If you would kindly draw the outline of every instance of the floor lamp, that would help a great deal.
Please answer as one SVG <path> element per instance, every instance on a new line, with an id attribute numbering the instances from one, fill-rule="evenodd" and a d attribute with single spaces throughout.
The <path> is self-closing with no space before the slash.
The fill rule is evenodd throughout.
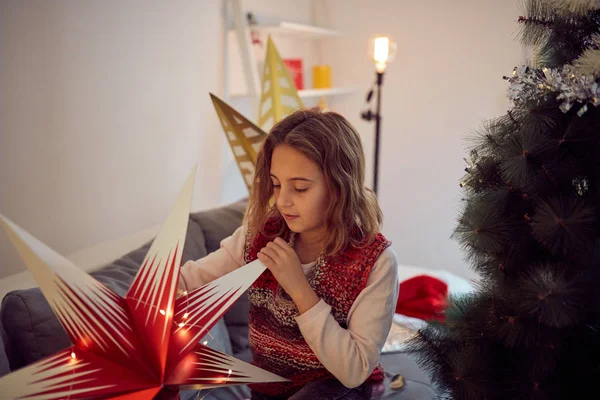
<path id="1" fill-rule="evenodd" d="M 383 77 L 386 67 L 394 58 L 396 49 L 396 45 L 389 36 L 376 36 L 370 41 L 369 54 L 375 65 L 376 73 L 375 89 L 371 89 L 367 96 L 367 103 L 370 103 L 374 90 L 376 90 L 376 98 L 375 113 L 370 109 L 362 113 L 362 118 L 368 121 L 375 120 L 375 143 L 374 150 L 373 181 L 373 190 L 377 195 L 378 189 L 379 155 L 381 122 L 381 94 L 383 82 Z"/>

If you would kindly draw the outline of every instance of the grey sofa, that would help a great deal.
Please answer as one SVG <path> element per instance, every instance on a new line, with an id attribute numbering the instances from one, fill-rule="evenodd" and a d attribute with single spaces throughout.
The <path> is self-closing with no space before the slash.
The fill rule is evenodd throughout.
<path id="1" fill-rule="evenodd" d="M 10 292 L 3 299 L 0 314 L 0 376 L 25 366 L 69 346 L 70 341 L 39 289 L 35 288 Z M 244 200 L 236 203 L 206 211 L 190 214 L 188 229 L 183 255 L 183 262 L 200 258 L 219 248 L 220 241 L 231 234 L 241 223 L 246 204 Z M 427 400 L 435 397 L 429 380 L 407 354 L 401 353 L 383 354 L 381 360 L 386 372 L 386 382 L 374 389 L 373 398 L 392 400 Z M 208 340 L 209 346 L 245 361 L 252 361 L 248 343 L 248 299 L 243 295 L 214 327 L 204 340 Z M 125 255 L 91 274 L 98 280 L 119 294 L 124 295 L 132 282 L 150 245 L 148 244 Z M 241 400 L 249 397 L 249 389 L 244 386 L 214 389 L 201 394 L 207 399 Z M 390 378 L 396 374 L 402 374 L 406 380 L 406 387 L 399 391 L 392 390 L 389 384 Z M 198 392 L 182 392 L 182 400 L 194 398 Z"/>

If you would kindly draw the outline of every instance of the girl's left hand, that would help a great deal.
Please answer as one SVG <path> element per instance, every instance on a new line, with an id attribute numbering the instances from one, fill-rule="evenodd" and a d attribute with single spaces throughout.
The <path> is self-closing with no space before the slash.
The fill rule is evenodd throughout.
<path id="1" fill-rule="evenodd" d="M 257 255 L 258 259 L 269 269 L 275 278 L 285 291 L 294 301 L 306 291 L 310 286 L 304 274 L 302 266 L 296 253 L 289 245 L 286 241 L 278 237 L 273 241 L 268 243 Z"/>

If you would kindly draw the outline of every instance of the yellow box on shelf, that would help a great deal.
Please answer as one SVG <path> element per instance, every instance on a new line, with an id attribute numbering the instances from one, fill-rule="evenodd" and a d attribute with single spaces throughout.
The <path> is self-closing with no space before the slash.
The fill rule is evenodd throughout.
<path id="1" fill-rule="evenodd" d="M 332 88 L 331 67 L 328 65 L 315 65 L 312 69 L 313 75 L 312 73 L 313 79 L 313 89 L 327 89 Z"/>

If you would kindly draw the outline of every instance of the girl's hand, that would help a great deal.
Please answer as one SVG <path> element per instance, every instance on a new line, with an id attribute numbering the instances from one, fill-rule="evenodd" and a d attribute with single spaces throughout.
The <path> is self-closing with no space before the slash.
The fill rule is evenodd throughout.
<path id="1" fill-rule="evenodd" d="M 305 276 L 299 259 L 295 251 L 281 238 L 277 238 L 273 241 L 268 243 L 257 255 L 258 259 L 269 269 L 277 281 L 296 304 L 301 314 L 313 307 L 319 300 L 316 294 L 308 282 Z"/>

